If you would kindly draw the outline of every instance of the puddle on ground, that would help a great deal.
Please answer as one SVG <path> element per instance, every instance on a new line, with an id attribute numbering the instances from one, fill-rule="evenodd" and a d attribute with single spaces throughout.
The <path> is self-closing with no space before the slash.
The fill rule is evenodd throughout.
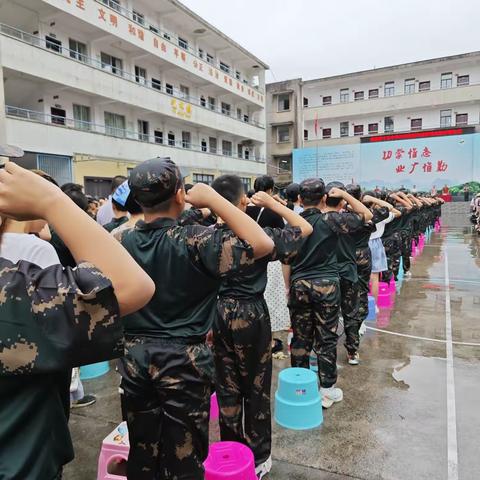
<path id="1" fill-rule="evenodd" d="M 400 389 L 411 391 L 425 385 L 425 379 L 434 376 L 438 376 L 438 370 L 439 362 L 445 362 L 445 358 L 433 357 L 411 356 L 406 360 L 393 368 L 392 376 L 395 381 L 395 386 Z"/>

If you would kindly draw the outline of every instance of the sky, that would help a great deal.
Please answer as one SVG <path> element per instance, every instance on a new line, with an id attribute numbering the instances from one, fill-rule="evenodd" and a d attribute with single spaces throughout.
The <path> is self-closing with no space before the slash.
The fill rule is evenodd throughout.
<path id="1" fill-rule="evenodd" d="M 475 0 L 284 0 L 180 0 L 187 6 L 270 66 L 270 70 L 267 74 L 267 82 L 279 81 L 294 78 L 309 79 L 480 50 L 479 24 L 480 14 L 480 1 Z"/>

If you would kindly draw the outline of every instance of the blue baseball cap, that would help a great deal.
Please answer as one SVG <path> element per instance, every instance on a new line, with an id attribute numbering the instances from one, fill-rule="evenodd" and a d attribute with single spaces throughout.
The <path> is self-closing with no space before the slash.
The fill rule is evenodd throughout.
<path id="1" fill-rule="evenodd" d="M 112 197 L 112 199 L 123 207 L 125 207 L 129 196 L 130 194 L 130 188 L 128 184 L 128 180 L 127 180 L 121 184 L 115 191 Z"/>

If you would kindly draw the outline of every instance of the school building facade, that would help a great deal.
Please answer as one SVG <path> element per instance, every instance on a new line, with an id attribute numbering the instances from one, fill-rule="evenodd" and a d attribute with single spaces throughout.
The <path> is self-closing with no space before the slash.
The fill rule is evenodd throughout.
<path id="1" fill-rule="evenodd" d="M 241 176 L 247 189 L 253 184 L 253 178 L 266 172 L 265 72 L 267 65 L 176 0 L 5 0 L 0 3 L 0 136 L 8 143 L 23 148 L 27 155 L 19 162 L 28 167 L 44 169 L 61 183 L 72 181 L 85 185 L 86 194 L 101 195 L 107 193 L 111 176 L 125 174 L 139 162 L 157 156 L 169 156 L 178 164 L 189 182 L 211 182 L 218 174 L 233 173 Z"/>
<path id="2" fill-rule="evenodd" d="M 431 136 L 442 136 L 442 130 L 453 143 L 459 140 L 449 132 L 451 128 L 468 128 L 472 131 L 480 131 L 480 52 L 463 54 L 304 81 L 300 79 L 267 84 L 267 155 L 268 171 L 282 182 L 292 181 L 293 150 L 297 150 L 327 147 L 339 147 L 383 140 L 402 141 L 409 137 L 417 138 L 432 132 Z M 386 139 L 385 135 L 394 135 Z"/>

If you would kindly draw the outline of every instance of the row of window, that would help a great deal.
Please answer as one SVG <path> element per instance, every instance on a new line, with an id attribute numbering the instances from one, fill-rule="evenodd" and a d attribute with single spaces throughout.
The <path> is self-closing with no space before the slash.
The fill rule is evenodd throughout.
<path id="1" fill-rule="evenodd" d="M 192 177 L 193 181 L 194 184 L 199 183 L 203 183 L 208 185 L 212 184 L 215 178 L 214 175 L 208 174 L 203 174 L 193 173 Z M 251 178 L 249 177 L 241 177 L 241 180 L 244 187 L 245 193 L 249 191 L 251 188 Z"/>
<path id="2" fill-rule="evenodd" d="M 449 72 L 441 74 L 440 87 L 442 89 L 453 88 L 453 73 Z M 414 77 L 404 80 L 403 94 L 412 94 L 417 91 L 416 86 L 417 82 Z M 290 110 L 290 105 L 289 94 L 279 96 L 278 111 Z M 395 96 L 395 82 L 391 81 L 384 84 L 383 93 L 384 97 Z M 457 75 L 456 86 L 466 86 L 470 84 L 470 75 Z M 340 90 L 340 103 L 346 103 L 350 102 L 350 88 L 344 88 Z M 431 90 L 431 81 L 418 81 L 418 92 L 424 92 Z M 367 98 L 366 91 L 352 91 L 354 101 L 361 101 Z M 380 88 L 368 89 L 368 99 L 374 99 L 379 98 Z M 332 95 L 322 96 L 322 105 L 332 105 Z M 309 107 L 309 101 L 305 96 L 303 99 L 303 107 Z M 284 99 L 288 95 L 288 102 Z"/>
<path id="3" fill-rule="evenodd" d="M 440 127 L 448 127 L 452 126 L 452 110 L 440 110 Z M 455 126 L 464 126 L 468 125 L 468 113 L 455 114 Z M 394 121 L 393 117 L 384 117 L 384 133 L 390 133 L 394 131 Z M 412 131 L 421 130 L 423 127 L 423 118 L 415 118 L 410 120 L 410 128 Z M 349 137 L 349 122 L 340 122 L 340 137 Z M 370 123 L 368 126 L 368 135 L 374 135 L 379 133 L 379 123 Z M 364 124 L 355 124 L 353 134 L 356 136 L 360 136 L 364 135 Z M 321 131 L 323 139 L 328 139 L 332 137 L 332 128 L 322 128 Z M 304 133 L 304 140 L 309 140 L 309 132 L 305 128 Z"/>

